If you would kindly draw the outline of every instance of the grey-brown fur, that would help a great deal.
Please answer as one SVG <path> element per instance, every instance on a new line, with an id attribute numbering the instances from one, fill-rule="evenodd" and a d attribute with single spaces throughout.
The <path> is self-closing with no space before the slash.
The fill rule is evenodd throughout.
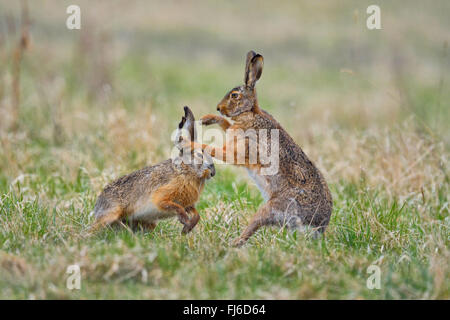
<path id="1" fill-rule="evenodd" d="M 95 217 L 98 218 L 102 216 L 107 210 L 116 206 L 122 207 L 125 212 L 132 211 L 133 209 L 133 205 L 145 194 L 151 195 L 152 191 L 168 183 L 173 175 L 179 174 L 171 158 L 160 163 L 153 166 L 149 166 L 121 177 L 107 185 L 99 196 L 95 205 L 94 210 Z"/>
<path id="2" fill-rule="evenodd" d="M 258 102 L 254 85 L 262 74 L 263 64 L 263 56 L 250 51 L 247 56 L 245 69 L 244 84 L 229 91 L 218 105 L 217 109 L 223 115 L 235 122 L 231 124 L 226 118 L 214 115 L 207 115 L 201 118 L 204 125 L 219 124 L 227 133 L 226 144 L 221 152 L 226 155 L 226 148 L 233 148 L 233 144 L 228 144 L 232 139 L 231 133 L 232 129 L 241 129 L 245 131 L 249 129 L 254 129 L 259 137 L 259 129 L 265 129 L 269 132 L 273 129 L 279 129 L 279 171 L 274 175 L 261 175 L 261 164 L 256 165 L 246 162 L 245 166 L 268 201 L 258 211 L 242 235 L 235 241 L 235 245 L 242 245 L 259 227 L 267 225 L 282 225 L 292 228 L 301 228 L 312 227 L 316 232 L 323 233 L 328 225 L 332 211 L 332 199 L 328 186 L 320 172 L 301 149 L 275 119 L 268 113 L 260 108 Z M 268 148 L 270 153 L 271 137 L 269 133 L 268 140 Z M 246 142 L 246 156 L 248 161 L 248 138 Z M 212 155 L 219 154 L 217 148 Z M 211 147 L 203 145 L 203 148 Z"/>
<path id="3" fill-rule="evenodd" d="M 94 229 L 120 221 L 128 223 L 133 227 L 140 226 L 146 229 L 154 229 L 157 220 L 177 215 L 179 220 L 184 225 L 183 232 L 189 232 L 198 223 L 199 215 L 194 207 L 203 189 L 205 181 L 215 175 L 215 168 L 210 156 L 197 150 L 184 149 L 181 144 L 183 131 L 188 133 L 187 141 L 195 137 L 194 126 L 195 119 L 189 108 L 184 107 L 185 115 L 180 122 L 177 135 L 175 139 L 175 144 L 180 151 L 179 156 L 174 159 L 169 159 L 153 166 L 149 166 L 122 177 L 107 185 L 98 198 L 94 208 L 95 220 Z"/>
<path id="4" fill-rule="evenodd" d="M 260 113 L 247 112 L 246 114 L 241 114 L 236 120 L 241 124 L 239 127 L 245 130 L 250 129 L 279 129 L 279 167 L 278 172 L 275 176 L 267 175 L 261 177 L 267 181 L 269 192 L 269 201 L 280 200 L 276 202 L 276 210 L 291 215 L 299 217 L 303 225 L 317 227 L 318 231 L 323 232 L 328 224 L 331 215 L 332 203 L 331 195 L 323 176 L 302 150 L 272 116 L 265 111 L 260 109 Z M 268 221 L 272 224 L 278 224 L 286 218 L 281 219 L 275 215 Z M 270 153 L 270 142 L 268 142 L 268 149 Z M 257 135 L 260 133 L 256 130 Z"/>

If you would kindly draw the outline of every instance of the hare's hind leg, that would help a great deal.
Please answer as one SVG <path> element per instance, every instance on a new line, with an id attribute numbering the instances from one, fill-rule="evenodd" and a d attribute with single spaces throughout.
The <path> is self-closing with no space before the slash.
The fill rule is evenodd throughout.
<path id="1" fill-rule="evenodd" d="M 252 218 L 250 223 L 238 238 L 234 240 L 232 245 L 236 247 L 240 247 L 246 243 L 247 241 L 260 227 L 273 224 L 273 205 L 270 200 L 268 202 L 258 209 L 258 210 Z"/>
<path id="2" fill-rule="evenodd" d="M 104 227 L 110 225 L 115 222 L 119 220 L 123 213 L 123 212 L 122 208 L 118 207 L 114 207 L 110 209 L 107 209 L 103 212 L 101 214 L 97 215 L 97 219 L 91 227 L 89 231 L 92 233 L 95 232 Z"/>

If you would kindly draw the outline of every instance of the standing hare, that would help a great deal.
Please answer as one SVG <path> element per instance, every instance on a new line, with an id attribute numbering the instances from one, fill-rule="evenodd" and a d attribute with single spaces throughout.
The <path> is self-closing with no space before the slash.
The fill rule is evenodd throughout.
<path id="1" fill-rule="evenodd" d="M 129 223 L 132 228 L 141 227 L 147 230 L 151 230 L 155 228 L 157 220 L 176 216 L 183 225 L 182 233 L 189 233 L 198 222 L 200 218 L 195 206 L 203 189 L 205 181 L 215 175 L 215 168 L 211 157 L 206 153 L 182 148 L 180 143 L 182 139 L 182 133 L 186 131 L 190 134 L 189 141 L 194 140 L 194 117 L 187 105 L 184 109 L 185 115 L 180 122 L 175 140 L 175 145 L 180 151 L 179 156 L 174 159 L 169 159 L 156 165 L 147 167 L 122 177 L 106 186 L 95 204 L 94 212 L 96 219 L 92 229 L 94 230 L 119 221 Z M 187 216 L 192 212 L 192 217 Z"/>
<path id="2" fill-rule="evenodd" d="M 228 163 L 239 164 L 235 161 L 239 156 L 238 151 L 239 141 L 245 146 L 245 160 L 243 164 L 267 201 L 258 210 L 245 230 L 234 242 L 234 246 L 242 246 L 261 226 L 272 225 L 286 226 L 290 228 L 303 230 L 310 227 L 315 235 L 324 232 L 329 222 L 332 211 L 332 199 L 328 186 L 320 172 L 301 149 L 275 119 L 268 113 L 259 107 L 255 89 L 255 84 L 262 74 L 263 66 L 263 57 L 251 50 L 247 55 L 245 71 L 244 84 L 230 90 L 218 104 L 217 109 L 223 115 L 234 120 L 233 125 L 225 117 L 214 115 L 207 115 L 201 118 L 203 125 L 218 124 L 226 133 L 225 145 L 221 148 L 216 148 L 196 142 L 185 141 L 190 147 L 203 150 L 210 150 L 212 156 Z M 278 130 L 279 141 L 271 141 L 271 136 L 266 138 L 270 149 L 273 142 L 278 143 L 279 153 L 279 169 L 275 174 L 262 174 L 261 170 L 266 166 L 260 160 L 260 156 L 254 164 L 249 161 L 250 156 L 249 143 L 253 141 L 247 135 L 238 137 L 235 133 L 236 130 L 246 131 L 253 130 L 259 139 L 263 133 L 271 132 L 273 129 Z M 227 153 L 227 149 L 234 159 L 222 159 Z"/>

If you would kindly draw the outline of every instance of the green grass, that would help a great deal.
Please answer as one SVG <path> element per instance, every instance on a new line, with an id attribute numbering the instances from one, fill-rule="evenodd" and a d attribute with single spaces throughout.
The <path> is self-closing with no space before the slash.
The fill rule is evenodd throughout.
<path id="1" fill-rule="evenodd" d="M 434 217 L 425 217 L 417 210 L 418 199 L 389 199 L 383 192 L 363 185 L 343 183 L 332 186 L 335 210 L 326 237 L 313 240 L 295 232 L 279 229 L 262 229 L 241 249 L 231 248 L 230 243 L 242 230 L 249 215 L 263 202 L 257 191 L 243 183 L 236 183 L 236 176 L 229 169 L 208 184 L 199 206 L 202 218 L 198 226 L 189 236 L 180 235 L 181 227 L 177 221 L 162 221 L 151 233 L 131 232 L 126 228 L 105 230 L 90 238 L 80 237 L 93 219 L 88 216 L 96 197 L 82 172 L 74 181 L 65 184 L 55 178 L 44 182 L 51 189 L 58 187 L 59 197 L 73 193 L 78 195 L 63 206 L 50 207 L 37 197 L 25 198 L 22 185 L 2 192 L 0 241 L 2 247 L 0 284 L 3 298 L 204 298 L 208 299 L 281 298 L 295 299 L 312 298 L 401 298 L 448 298 L 447 277 L 438 284 L 434 267 L 448 273 L 446 267 L 436 262 L 448 248 L 448 213 L 440 212 L 440 208 L 447 206 L 445 190 L 437 190 L 439 196 L 435 203 L 426 203 L 424 210 Z M 67 265 L 79 264 L 82 272 L 82 290 L 69 291 L 65 286 Z M 370 290 L 366 287 L 367 269 L 372 264 L 378 265 L 382 271 L 381 290 Z"/>
<path id="2" fill-rule="evenodd" d="M 11 124 L 11 103 L 12 53 L 18 36 L 0 23 L 0 62 L 0 285 L 0 298 L 7 299 L 185 299 L 450 299 L 449 196 L 450 82 L 444 71 L 448 63 L 448 1 L 424 6 L 419 0 L 420 10 L 404 11 L 403 6 L 382 0 L 383 31 L 371 33 L 365 29 L 364 12 L 369 2 L 353 1 L 320 4 L 283 2 L 255 7 L 246 1 L 240 11 L 233 4 L 204 2 L 196 6 L 159 2 L 157 10 L 144 0 L 131 7 L 119 1 L 109 9 L 100 4 L 81 3 L 86 28 L 78 32 L 64 30 L 65 6 L 58 0 L 39 5 L 29 2 L 33 17 L 31 47 L 23 56 L 21 75 L 21 101 L 16 130 Z M 117 177 L 169 157 L 170 135 L 179 121 L 183 105 L 189 105 L 197 116 L 214 112 L 216 104 L 228 90 L 242 81 L 245 52 L 252 48 L 265 55 L 264 73 L 256 86 L 261 106 L 271 112 L 322 171 L 333 193 L 333 214 L 325 236 L 318 239 L 280 228 L 262 228 L 239 250 L 230 246 L 264 200 L 243 169 L 217 164 L 217 175 L 208 182 L 197 206 L 202 218 L 190 235 L 181 236 L 181 225 L 175 220 L 161 221 L 152 233 L 132 232 L 125 228 L 103 230 L 90 238 L 85 235 L 94 218 L 89 215 L 102 188 Z M 67 266 L 77 264 L 81 267 L 81 290 L 67 290 Z M 381 289 L 370 290 L 366 285 L 371 264 L 381 269 Z M 17 4 L 0 3 L 0 11 L 19 17 Z M 95 19 L 89 18 L 89 12 L 96 12 Z"/>

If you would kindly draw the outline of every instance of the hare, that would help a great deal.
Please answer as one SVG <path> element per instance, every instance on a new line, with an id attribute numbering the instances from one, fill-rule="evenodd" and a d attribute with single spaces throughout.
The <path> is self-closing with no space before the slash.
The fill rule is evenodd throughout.
<path id="1" fill-rule="evenodd" d="M 243 164 L 246 168 L 267 201 L 252 218 L 250 223 L 239 237 L 234 242 L 234 246 L 241 246 L 262 226 L 276 225 L 303 230 L 311 228 L 315 236 L 324 232 L 329 222 L 332 211 L 332 199 L 328 186 L 320 172 L 301 149 L 275 119 L 268 113 L 259 107 L 255 89 L 255 84 L 261 76 L 263 68 L 263 56 L 251 50 L 247 55 L 244 80 L 244 84 L 231 89 L 219 103 L 217 109 L 222 115 L 234 121 L 233 125 L 224 117 L 210 114 L 202 117 L 202 125 L 218 124 L 226 132 L 225 145 L 221 148 L 216 148 L 196 142 L 183 141 L 191 148 L 210 150 L 212 156 L 230 163 L 236 164 L 239 141 L 245 145 L 245 160 Z M 269 132 L 273 129 L 278 130 L 279 141 L 271 141 L 271 136 L 267 137 L 269 150 L 272 142 L 277 142 L 279 149 L 279 162 L 278 173 L 265 175 L 261 173 L 261 169 L 265 167 L 258 158 L 255 164 L 249 161 L 249 143 L 254 141 L 247 137 L 234 134 L 237 129 L 245 131 L 254 129 L 258 138 L 264 132 Z M 227 147 L 230 154 L 234 155 L 234 159 L 222 159 L 227 153 Z"/>
<path id="2" fill-rule="evenodd" d="M 206 181 L 215 175 L 215 168 L 211 157 L 206 153 L 187 149 L 183 150 L 180 145 L 182 134 L 186 129 L 190 136 L 188 140 L 195 139 L 194 116 L 189 108 L 185 105 L 184 109 L 185 115 L 179 124 L 175 142 L 176 147 L 180 150 L 179 155 L 174 159 L 169 159 L 153 166 L 149 166 L 122 177 L 106 186 L 96 202 L 94 209 L 96 220 L 92 227 L 92 231 L 119 221 L 128 223 L 134 229 L 141 227 L 145 230 L 154 230 L 157 220 L 176 216 L 183 225 L 182 233 L 188 233 L 195 227 L 200 218 L 195 206 Z M 189 214 L 193 215 L 189 219 Z"/>

